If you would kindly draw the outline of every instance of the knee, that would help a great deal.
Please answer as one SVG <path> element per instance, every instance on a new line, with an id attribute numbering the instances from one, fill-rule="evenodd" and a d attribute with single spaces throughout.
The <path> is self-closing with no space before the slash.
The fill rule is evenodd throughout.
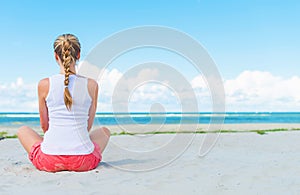
<path id="1" fill-rule="evenodd" d="M 26 132 L 28 128 L 27 126 L 22 126 L 18 129 L 17 134 L 18 137 Z"/>
<path id="2" fill-rule="evenodd" d="M 111 134 L 109 129 L 105 127 L 102 127 L 103 132 L 104 132 L 109 138 Z"/>

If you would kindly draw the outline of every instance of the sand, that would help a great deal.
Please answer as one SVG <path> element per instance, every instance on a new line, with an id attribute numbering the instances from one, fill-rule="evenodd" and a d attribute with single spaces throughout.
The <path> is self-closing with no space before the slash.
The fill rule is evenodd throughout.
<path id="1" fill-rule="evenodd" d="M 166 132 L 179 130 L 180 131 L 187 132 L 185 131 L 193 132 L 196 130 L 194 129 L 207 131 L 212 130 L 212 125 L 208 124 L 190 124 L 182 125 L 172 124 L 168 124 L 160 125 L 152 124 L 150 125 L 116 125 L 106 126 L 110 129 L 111 133 L 119 133 L 125 131 L 131 133 L 136 133 L 159 132 Z M 300 123 L 266 123 L 256 124 L 250 123 L 252 124 L 224 124 L 215 126 L 217 129 L 228 130 L 241 131 L 241 132 L 245 131 L 258 130 L 281 129 L 286 129 L 290 130 L 295 129 L 300 129 Z M 16 127 L 0 126 L 0 132 L 7 132 L 7 135 L 16 135 L 18 128 Z M 43 135 L 41 127 L 33 127 L 34 130 Z M 93 128 L 98 128 L 97 126 Z"/>
<path id="2" fill-rule="evenodd" d="M 207 134 L 164 134 L 137 136 L 126 135 L 112 136 L 107 149 L 103 155 L 103 160 L 95 170 L 83 173 L 69 172 L 48 173 L 36 170 L 27 158 L 26 153 L 17 139 L 5 139 L 0 141 L 0 176 L 1 180 L 0 187 L 1 194 L 111 194 L 235 194 L 300 194 L 300 131 L 283 131 L 281 132 L 272 132 L 262 135 L 253 132 L 237 133 L 222 133 L 211 149 L 203 156 L 199 156 L 199 150 L 208 139 Z"/>

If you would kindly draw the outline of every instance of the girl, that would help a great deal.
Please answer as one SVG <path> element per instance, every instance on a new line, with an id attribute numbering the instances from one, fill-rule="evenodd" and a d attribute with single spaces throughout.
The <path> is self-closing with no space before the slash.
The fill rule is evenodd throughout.
<path id="1" fill-rule="evenodd" d="M 40 123 L 44 133 L 44 139 L 40 136 L 32 129 L 26 126 L 20 127 L 17 134 L 21 143 L 29 155 L 29 159 L 37 169 L 52 172 L 67 170 L 70 171 L 87 171 L 96 168 L 101 160 L 101 155 L 107 144 L 110 136 L 109 130 L 104 127 L 93 131 L 89 133 L 93 123 L 97 106 L 98 88 L 97 81 L 76 75 L 75 70 L 75 63 L 80 57 L 80 44 L 77 37 L 71 34 L 63 34 L 56 39 L 54 43 L 54 52 L 55 58 L 60 68 L 60 74 L 55 75 L 40 81 L 38 85 L 38 95 L 39 105 Z"/>

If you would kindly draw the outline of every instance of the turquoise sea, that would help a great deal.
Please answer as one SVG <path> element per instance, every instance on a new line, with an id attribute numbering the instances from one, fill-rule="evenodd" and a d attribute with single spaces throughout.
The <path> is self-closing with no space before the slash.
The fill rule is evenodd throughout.
<path id="1" fill-rule="evenodd" d="M 95 120 L 96 124 L 106 125 L 129 124 L 167 124 L 192 123 L 207 124 L 217 118 L 223 120 L 224 116 L 224 123 L 227 124 L 259 123 L 300 123 L 300 112 L 237 112 L 215 113 L 206 112 L 200 113 L 182 113 L 178 112 L 158 113 L 148 113 L 97 113 Z M 0 113 L 0 126 L 7 126 L 14 127 L 23 125 L 34 126 L 39 126 L 39 113 Z"/>

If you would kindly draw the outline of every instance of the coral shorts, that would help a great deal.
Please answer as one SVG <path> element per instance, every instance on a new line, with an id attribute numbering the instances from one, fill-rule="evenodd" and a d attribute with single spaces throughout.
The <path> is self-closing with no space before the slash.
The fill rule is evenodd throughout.
<path id="1" fill-rule="evenodd" d="M 102 158 L 100 149 L 98 145 L 99 144 L 94 143 L 94 150 L 91 154 L 83 155 L 50 155 L 46 154 L 41 151 L 41 142 L 37 142 L 37 143 L 33 145 L 29 154 L 29 158 L 30 160 L 36 168 L 40 170 L 49 172 L 68 171 L 86 171 L 94 169 L 97 167 Z"/>

